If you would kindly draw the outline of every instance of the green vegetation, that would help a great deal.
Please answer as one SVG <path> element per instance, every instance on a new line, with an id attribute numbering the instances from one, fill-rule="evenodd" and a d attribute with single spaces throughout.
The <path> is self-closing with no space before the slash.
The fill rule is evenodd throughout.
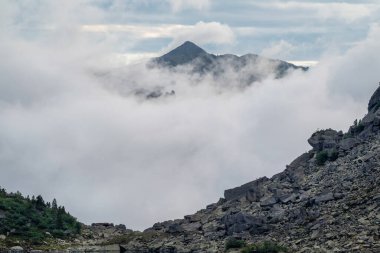
<path id="1" fill-rule="evenodd" d="M 356 136 L 362 132 L 365 128 L 364 123 L 363 125 L 362 120 L 359 120 L 358 122 L 357 118 L 353 123 L 353 124 L 350 128 L 348 132 L 344 134 L 343 138 L 351 138 Z"/>
<path id="2" fill-rule="evenodd" d="M 350 131 L 355 135 L 358 134 L 363 131 L 365 127 L 364 126 L 361 120 L 357 121 L 359 120 L 356 119 L 351 127 Z"/>
<path id="3" fill-rule="evenodd" d="M 246 242 L 242 240 L 239 240 L 235 238 L 230 238 L 226 241 L 225 248 L 226 250 L 230 249 L 234 249 L 243 248 L 245 245 L 246 247 Z"/>
<path id="4" fill-rule="evenodd" d="M 336 161 L 334 160 L 338 159 L 339 152 L 338 154 L 338 152 L 334 150 L 329 156 L 328 159 L 330 161 Z"/>
<path id="5" fill-rule="evenodd" d="M 321 166 L 323 166 L 324 165 L 326 161 L 335 161 L 338 157 L 338 152 L 334 150 L 334 151 L 329 154 L 327 151 L 324 150 L 319 152 L 316 155 L 316 165 Z"/>
<path id="6" fill-rule="evenodd" d="M 53 237 L 64 239 L 72 237 L 80 233 L 81 224 L 72 216 L 67 212 L 63 206 L 58 206 L 55 199 L 50 203 L 43 200 L 42 196 L 33 197 L 31 198 L 22 196 L 20 192 L 14 193 L 7 193 L 4 189 L 0 188 L 0 233 L 7 236 L 8 241 L 13 241 L 9 238 L 20 240 L 32 245 L 39 245 L 45 240 L 51 239 Z"/>
<path id="7" fill-rule="evenodd" d="M 241 253 L 284 253 L 288 252 L 288 249 L 285 247 L 272 242 L 266 241 L 265 242 L 256 244 L 252 244 L 245 247 L 241 250 Z"/>
<path id="8" fill-rule="evenodd" d="M 241 249 L 240 253 L 285 253 L 289 250 L 285 247 L 277 244 L 273 242 L 267 241 L 260 243 L 246 245 L 248 244 L 245 241 L 236 239 L 237 238 L 229 238 L 226 242 L 225 247 L 226 251 L 230 249 Z"/>
<path id="9" fill-rule="evenodd" d="M 328 155 L 327 151 L 321 151 L 317 153 L 316 156 L 316 164 L 319 166 L 321 166 L 325 164 L 325 163 L 328 159 Z"/>

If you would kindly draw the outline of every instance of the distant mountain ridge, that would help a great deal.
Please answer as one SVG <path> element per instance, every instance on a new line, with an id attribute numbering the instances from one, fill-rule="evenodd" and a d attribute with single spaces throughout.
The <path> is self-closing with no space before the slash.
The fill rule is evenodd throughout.
<path id="1" fill-rule="evenodd" d="M 150 100 L 167 98 L 183 94 L 185 89 L 190 92 L 198 87 L 208 86 L 214 91 L 218 93 L 235 91 L 239 92 L 256 83 L 266 80 L 277 79 L 282 78 L 295 71 L 304 72 L 308 70 L 308 67 L 298 66 L 284 61 L 271 59 L 254 54 L 247 54 L 240 56 L 229 54 L 215 55 L 207 52 L 203 49 L 192 42 L 188 41 L 160 57 L 152 58 L 143 65 L 139 64 L 102 71 L 97 71 L 96 77 L 103 82 L 105 86 L 118 91 L 123 95 L 129 95 L 144 99 Z M 138 82 L 129 78 L 128 73 L 133 75 L 139 67 L 143 67 L 143 71 L 147 71 L 146 77 L 150 76 L 148 72 L 161 77 L 157 82 L 143 82 L 146 80 L 144 72 L 142 78 Z M 190 89 L 184 87 L 188 84 Z"/>
<path id="2" fill-rule="evenodd" d="M 159 57 L 152 59 L 152 62 L 162 67 L 168 67 L 173 68 L 188 65 L 192 65 L 192 72 L 202 74 L 211 73 L 215 76 L 221 76 L 229 67 L 237 72 L 241 72 L 247 68 L 252 71 L 244 71 L 244 74 L 249 76 L 246 80 L 246 84 L 250 84 L 255 81 L 259 81 L 267 77 L 271 74 L 275 74 L 275 78 L 280 78 L 286 75 L 288 71 L 300 69 L 299 70 L 307 71 L 309 67 L 297 66 L 285 61 L 270 59 L 254 54 L 246 54 L 240 57 L 232 54 L 215 55 L 208 53 L 194 43 L 186 40 L 183 44 L 169 52 Z"/>

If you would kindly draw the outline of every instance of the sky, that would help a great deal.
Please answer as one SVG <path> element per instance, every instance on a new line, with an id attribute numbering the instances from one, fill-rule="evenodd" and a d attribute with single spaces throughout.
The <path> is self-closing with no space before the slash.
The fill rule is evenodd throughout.
<path id="1" fill-rule="evenodd" d="M 369 98 L 379 84 L 380 52 L 380 5 L 378 1 L 295 1 L 137 0 L 73 0 L 59 1 L 37 0 L 1 0 L 0 5 L 0 186 L 12 191 L 20 191 L 25 195 L 42 195 L 47 200 L 55 199 L 82 222 L 120 222 L 133 229 L 144 229 L 159 221 L 179 218 L 203 208 L 223 196 L 223 191 L 263 176 L 271 176 L 282 171 L 295 158 L 311 148 L 306 141 L 316 129 L 330 128 L 346 131 L 355 119 L 364 116 Z M 238 89 L 239 75 L 230 69 L 228 78 L 222 82 L 211 77 L 200 78 L 186 70 L 175 72 L 163 69 L 146 68 L 146 60 L 170 50 L 188 40 L 193 41 L 209 52 L 216 54 L 232 53 L 239 55 L 255 53 L 269 57 L 301 63 L 314 63 L 309 72 L 295 71 L 282 79 L 268 78 L 245 89 Z M 149 89 L 158 87 L 177 90 L 175 96 L 146 101 L 131 95 L 135 89 Z"/>

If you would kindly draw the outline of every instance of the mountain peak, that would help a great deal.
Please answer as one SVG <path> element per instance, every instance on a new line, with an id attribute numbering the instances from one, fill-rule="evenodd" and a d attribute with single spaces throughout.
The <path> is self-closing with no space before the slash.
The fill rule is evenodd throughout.
<path id="1" fill-rule="evenodd" d="M 194 43 L 189 41 L 186 41 L 181 45 L 174 49 L 168 53 L 156 59 L 158 63 L 162 63 L 166 64 L 170 66 L 175 66 L 185 64 L 190 62 L 196 58 L 203 55 L 207 55 L 208 53 Z"/>
<path id="2" fill-rule="evenodd" d="M 187 41 L 172 51 L 179 51 L 181 52 L 190 50 L 191 51 L 195 51 L 199 53 L 205 53 L 207 52 L 200 47 L 194 43 L 190 41 Z"/>

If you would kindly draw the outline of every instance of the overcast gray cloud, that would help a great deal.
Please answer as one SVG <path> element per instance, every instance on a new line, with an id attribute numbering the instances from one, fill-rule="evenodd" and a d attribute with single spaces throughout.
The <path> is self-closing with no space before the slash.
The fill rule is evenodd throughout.
<path id="1" fill-rule="evenodd" d="M 221 82 L 209 77 L 202 79 L 185 71 L 173 72 L 156 69 L 147 69 L 143 63 L 120 65 L 120 61 L 113 61 L 114 46 L 120 40 L 115 34 L 106 32 L 101 43 L 79 29 L 72 29 L 64 23 L 69 17 L 76 28 L 84 26 L 77 14 L 78 2 L 71 2 L 70 11 L 60 12 L 56 6 L 47 7 L 61 15 L 57 22 L 51 16 L 46 20 L 60 28 L 48 36 L 33 38 L 12 29 L 12 25 L 27 27 L 29 23 L 44 23 L 39 20 L 16 22 L 19 5 L 9 4 L 6 18 L 2 18 L 0 41 L 0 185 L 13 191 L 19 190 L 25 194 L 42 194 L 49 201 L 54 197 L 79 219 L 87 223 L 106 221 L 125 223 L 130 228 L 141 229 L 166 219 L 179 218 L 217 200 L 226 188 L 233 187 L 264 175 L 269 176 L 281 171 L 298 155 L 309 149 L 306 140 L 317 128 L 347 129 L 353 120 L 364 115 L 369 96 L 377 88 L 380 51 L 378 43 L 380 34 L 379 25 L 373 25 L 368 34 L 346 52 L 332 49 L 324 54 L 319 64 L 306 73 L 296 71 L 284 79 L 274 80 L 270 78 L 243 90 L 237 89 L 239 77 L 231 71 L 229 79 Z M 146 101 L 131 95 L 132 89 L 162 87 L 176 90 L 176 96 Z M 282 45 L 267 44 L 267 51 L 275 55 L 281 51 L 277 47 L 298 47 L 285 39 Z M 216 22 L 213 30 L 222 29 L 221 34 L 228 34 L 226 42 L 237 40 L 222 22 Z M 87 19 L 102 20 L 105 15 L 96 11 L 92 15 L 90 7 Z M 193 25 L 194 34 L 205 34 L 201 26 Z"/>
<path id="2" fill-rule="evenodd" d="M 286 1 L 269 1 L 264 3 L 254 2 L 253 1 L 253 5 L 269 9 L 276 9 L 294 12 L 298 12 L 298 15 L 307 15 L 314 18 L 319 19 L 322 21 L 326 21 L 330 19 L 335 19 L 350 23 L 357 21 L 364 18 L 370 17 L 373 13 L 378 11 L 379 7 L 378 5 L 370 3 L 358 3 L 336 2 L 327 2 L 323 3 L 319 2 Z"/>
<path id="3" fill-rule="evenodd" d="M 230 1 L 226 0 L 214 1 L 168 1 L 146 0 L 142 1 L 104 0 L 89 1 L 85 0 L 69 0 L 59 4 L 50 1 L 40 0 L 37 5 L 35 0 L 19 1 L 3 0 L 1 4 L 1 19 L 8 24 L 7 29 L 19 31 L 24 36 L 31 38 L 52 36 L 52 30 L 60 29 L 64 31 L 79 29 L 84 26 L 91 27 L 101 26 L 108 27 L 97 34 L 93 33 L 89 35 L 92 40 L 101 43 L 113 43 L 113 49 L 119 53 L 140 54 L 147 52 L 151 53 L 161 51 L 178 38 L 165 28 L 179 26 L 190 27 L 200 23 L 209 24 L 215 22 L 230 28 L 234 33 L 234 43 L 205 44 L 205 48 L 215 53 L 223 53 L 227 52 L 236 54 L 253 53 L 259 53 L 271 45 L 278 44 L 284 41 L 297 47 L 292 52 L 285 60 L 318 60 L 328 48 L 337 47 L 343 52 L 349 49 L 351 44 L 358 42 L 368 33 L 371 24 L 380 20 L 379 1 L 308 1 L 304 0 L 290 1 L 248 1 L 242 0 Z M 154 30 L 154 34 L 146 34 L 147 30 Z M 11 19 L 7 18 L 11 13 L 15 14 Z M 122 29 L 115 29 L 115 27 L 125 27 Z"/>

